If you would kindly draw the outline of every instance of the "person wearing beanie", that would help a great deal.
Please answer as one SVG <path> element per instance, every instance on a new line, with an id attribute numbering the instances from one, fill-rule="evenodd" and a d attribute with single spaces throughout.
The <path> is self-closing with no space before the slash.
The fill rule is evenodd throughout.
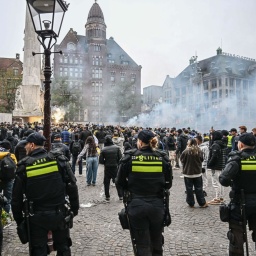
<path id="1" fill-rule="evenodd" d="M 131 229 L 131 236 L 135 239 L 136 243 L 137 255 L 155 255 L 151 253 L 156 251 L 158 256 L 163 255 L 163 238 L 162 234 L 163 230 L 163 226 L 170 226 L 170 217 L 167 200 L 164 196 L 163 191 L 171 189 L 172 183 L 172 170 L 169 158 L 166 153 L 157 150 L 158 144 L 157 146 L 158 141 L 154 133 L 149 130 L 143 130 L 138 133 L 137 148 L 124 152 L 124 157 L 121 159 L 116 180 L 116 185 L 120 185 L 126 192 L 125 195 L 130 194 L 129 198 L 125 198 L 124 202 L 126 206 L 128 216 Z"/>
<path id="2" fill-rule="evenodd" d="M 227 236 L 230 241 L 229 244 L 229 256 L 244 256 L 244 244 L 245 240 L 244 233 L 244 229 L 243 222 L 247 222 L 250 230 L 252 230 L 252 239 L 255 244 L 256 242 L 256 167 L 256 155 L 254 150 L 256 143 L 255 136 L 250 133 L 244 133 L 240 135 L 238 143 L 238 151 L 230 152 L 227 164 L 219 177 L 219 180 L 222 185 L 227 187 L 230 186 L 231 190 L 230 195 L 231 201 L 229 204 L 229 216 L 228 220 L 229 224 L 229 230 Z M 248 250 L 246 255 L 249 255 Z M 241 207 L 243 203 L 244 207 Z"/>
<path id="3" fill-rule="evenodd" d="M 99 163 L 104 165 L 104 180 L 103 180 L 105 196 L 106 201 L 109 202 L 110 200 L 110 192 L 109 194 L 110 182 L 112 180 L 114 184 L 117 173 L 117 167 L 119 162 L 122 157 L 121 148 L 114 144 L 110 135 L 109 135 L 105 137 L 105 141 L 104 146 L 100 154 L 99 161 Z M 123 200 L 123 193 L 121 188 L 117 185 L 116 186 L 117 192 L 120 200 Z"/>
<path id="4" fill-rule="evenodd" d="M 219 131 L 213 131 L 210 136 L 211 136 L 211 141 L 212 143 L 209 150 L 209 155 L 208 159 L 207 168 L 211 169 L 212 171 L 212 185 L 215 190 L 215 198 L 208 202 L 208 204 L 214 205 L 218 205 L 222 203 L 224 200 L 224 190 L 222 186 L 219 181 L 219 176 L 221 172 L 224 168 L 227 160 L 227 147 L 226 143 L 222 141 L 223 136 L 221 132 Z"/>

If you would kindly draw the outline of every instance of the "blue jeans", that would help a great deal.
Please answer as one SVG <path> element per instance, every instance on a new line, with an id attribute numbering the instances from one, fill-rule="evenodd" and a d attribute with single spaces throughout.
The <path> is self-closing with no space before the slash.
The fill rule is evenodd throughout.
<path id="1" fill-rule="evenodd" d="M 3 194 L 6 198 L 7 200 L 7 204 L 2 208 L 8 213 L 9 213 L 11 208 L 12 192 L 13 184 L 14 180 L 12 180 L 8 181 L 0 182 L 0 192 L 4 191 L 3 192 Z"/>
<path id="2" fill-rule="evenodd" d="M 199 177 L 193 178 L 184 177 L 185 187 L 186 187 L 187 195 L 186 201 L 190 206 L 194 206 L 195 202 L 193 192 L 193 188 L 194 186 L 196 198 L 199 205 L 202 206 L 206 203 L 203 192 L 203 187 L 202 176 Z"/>
<path id="3" fill-rule="evenodd" d="M 76 163 L 78 156 L 76 156 L 72 155 L 72 170 L 75 175 L 75 169 Z M 82 161 L 83 160 L 79 161 L 78 165 L 79 167 L 79 174 L 83 175 L 82 174 Z"/>
<path id="4" fill-rule="evenodd" d="M 86 168 L 87 166 L 86 172 L 87 184 L 96 184 L 97 173 L 98 165 L 98 157 L 87 157 L 86 160 Z"/>

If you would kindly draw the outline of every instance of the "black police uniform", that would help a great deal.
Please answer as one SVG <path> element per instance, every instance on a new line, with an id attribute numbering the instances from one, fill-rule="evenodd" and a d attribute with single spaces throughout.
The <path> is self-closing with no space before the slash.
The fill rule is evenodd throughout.
<path id="1" fill-rule="evenodd" d="M 140 256 L 153 256 L 162 255 L 163 251 L 163 236 L 162 236 L 165 211 L 164 208 L 163 193 L 164 189 L 170 189 L 172 185 L 172 171 L 169 159 L 165 153 L 157 151 L 152 151 L 150 147 L 149 146 L 139 149 L 141 150 L 134 149 L 124 152 L 125 156 L 121 160 L 121 164 L 117 175 L 116 182 L 119 185 L 125 190 L 129 191 L 130 197 L 128 200 L 128 213 L 132 234 L 136 241 L 137 255 Z"/>
<path id="2" fill-rule="evenodd" d="M 245 242 L 243 234 L 243 231 L 241 207 L 241 189 L 244 189 L 246 207 L 245 205 L 246 218 L 248 221 L 250 230 L 253 230 L 252 237 L 253 241 L 256 242 L 256 174 L 256 155 L 253 149 L 248 148 L 241 151 L 234 151 L 229 154 L 229 158 L 227 164 L 225 168 L 222 172 L 219 178 L 220 182 L 223 186 L 231 186 L 232 190 L 230 193 L 232 199 L 230 203 L 229 225 L 228 238 L 230 240 L 229 247 L 229 256 L 240 256 L 244 255 L 243 243 Z"/>
<path id="3" fill-rule="evenodd" d="M 78 191 L 75 178 L 73 174 L 69 163 L 66 157 L 62 154 L 54 156 L 42 148 L 37 148 L 28 156 L 19 161 L 13 188 L 12 207 L 13 216 L 18 226 L 23 220 L 23 194 L 24 192 L 30 205 L 29 210 L 30 215 L 29 220 L 32 251 L 32 256 L 47 255 L 47 234 L 51 229 L 53 236 L 53 247 L 57 251 L 57 255 L 67 256 L 71 255 L 70 247 L 72 243 L 70 238 L 69 229 L 69 225 L 65 222 L 66 210 L 64 206 L 65 202 L 65 197 L 68 196 L 70 201 L 71 209 L 76 216 L 79 208 Z"/>

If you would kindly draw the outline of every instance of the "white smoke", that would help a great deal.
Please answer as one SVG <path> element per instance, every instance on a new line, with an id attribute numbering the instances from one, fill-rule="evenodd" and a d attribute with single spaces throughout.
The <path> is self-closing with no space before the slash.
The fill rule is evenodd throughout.
<path id="1" fill-rule="evenodd" d="M 64 118 L 65 114 L 65 110 L 63 108 L 57 107 L 52 107 L 52 119 L 56 120 L 55 121 L 55 123 L 59 123 L 60 120 Z"/>

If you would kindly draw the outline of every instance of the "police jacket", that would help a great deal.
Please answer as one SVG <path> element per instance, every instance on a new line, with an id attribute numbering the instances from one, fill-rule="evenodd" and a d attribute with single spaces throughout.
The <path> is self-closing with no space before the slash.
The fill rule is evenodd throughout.
<path id="1" fill-rule="evenodd" d="M 116 145 L 111 144 L 107 145 L 105 143 L 105 147 L 102 150 L 100 154 L 99 161 L 100 164 L 104 164 L 105 168 L 117 168 L 119 162 L 122 157 L 121 148 Z"/>
<path id="2" fill-rule="evenodd" d="M 239 194 L 241 189 L 244 189 L 245 194 L 256 194 L 256 155 L 253 149 L 245 149 L 242 151 L 235 151 L 230 153 L 227 164 L 225 168 L 219 177 L 220 183 L 224 186 L 231 186 L 233 191 Z"/>
<path id="3" fill-rule="evenodd" d="M 37 148 L 28 156 L 18 162 L 17 167 L 16 175 L 13 187 L 12 202 L 12 210 L 15 221 L 19 224 L 23 219 L 23 195 L 24 193 L 31 204 L 34 212 L 39 211 L 47 211 L 56 210 L 56 207 L 61 206 L 65 204 L 65 196 L 67 195 L 69 198 L 71 209 L 76 216 L 80 205 L 79 204 L 78 192 L 75 178 L 73 174 L 68 161 L 63 154 L 58 155 L 54 155 L 41 148 Z"/>
<path id="4" fill-rule="evenodd" d="M 133 149 L 124 153 L 124 157 L 121 159 L 121 163 L 119 167 L 117 176 L 116 183 L 126 190 L 130 191 L 133 194 L 137 195 L 154 196 L 158 196 L 162 194 L 163 189 L 170 189 L 172 185 L 172 169 L 168 158 L 165 152 L 153 151 L 148 147 L 143 147 L 141 150 Z"/>

